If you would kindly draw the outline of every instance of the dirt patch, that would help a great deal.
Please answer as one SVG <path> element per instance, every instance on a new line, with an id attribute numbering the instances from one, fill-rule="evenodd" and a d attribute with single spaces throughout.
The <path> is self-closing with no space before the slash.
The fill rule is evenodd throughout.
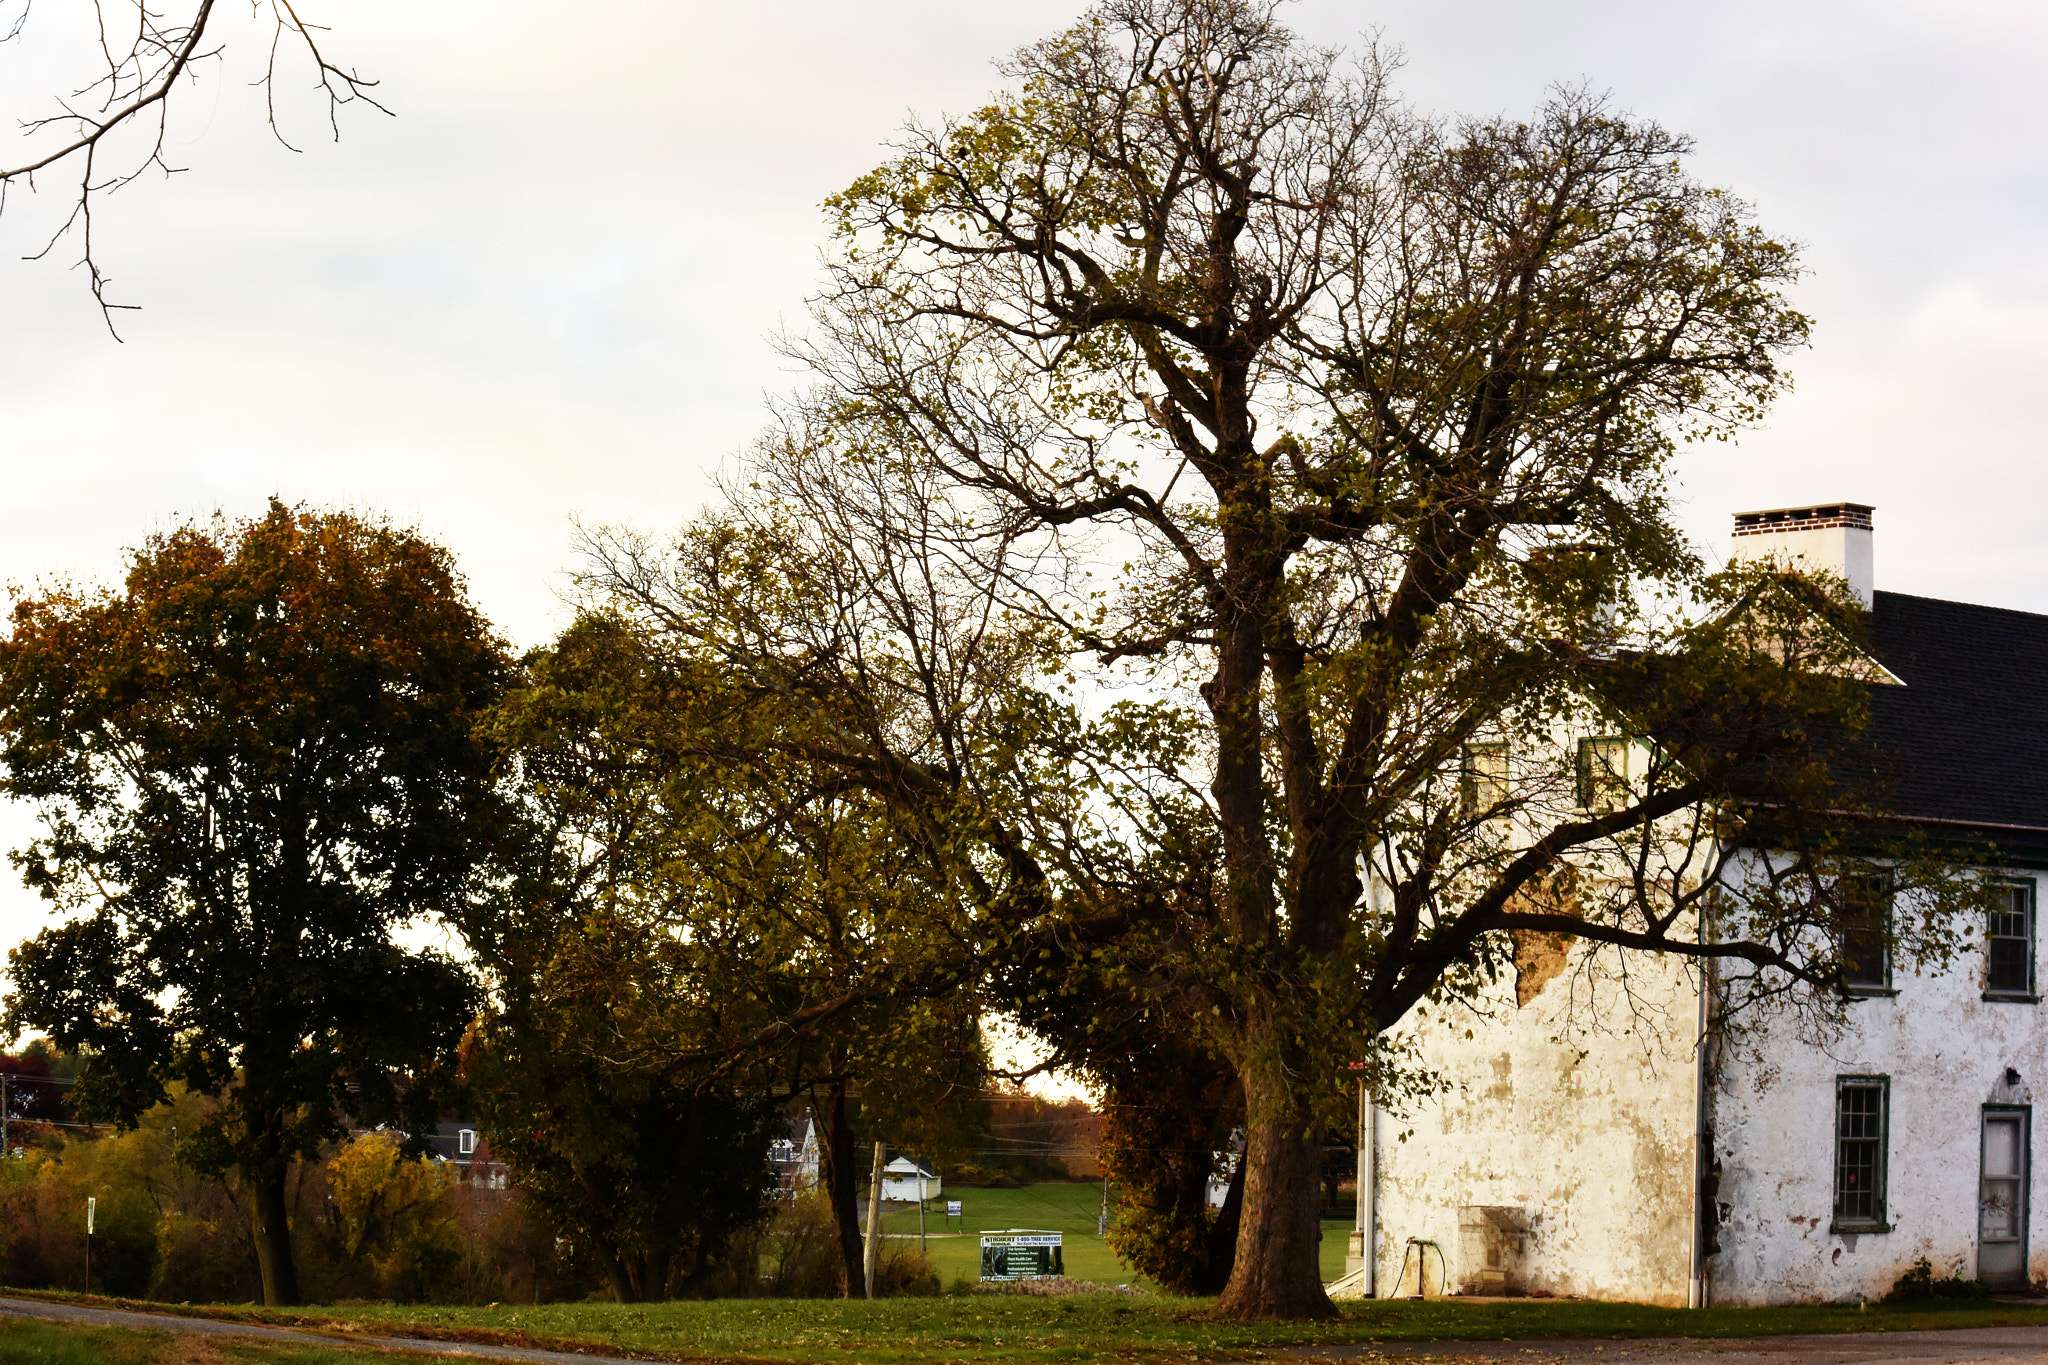
<path id="1" fill-rule="evenodd" d="M 183 1332 L 172 1335 L 168 1342 L 152 1358 L 152 1365 L 226 1365 L 227 1359 L 214 1342 L 204 1337 Z"/>

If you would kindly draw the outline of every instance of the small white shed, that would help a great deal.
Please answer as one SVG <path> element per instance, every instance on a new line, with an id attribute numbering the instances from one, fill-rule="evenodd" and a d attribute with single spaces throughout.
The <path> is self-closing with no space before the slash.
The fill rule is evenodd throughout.
<path id="1" fill-rule="evenodd" d="M 941 1193 L 942 1182 L 934 1173 L 908 1158 L 900 1157 L 885 1164 L 882 1194 L 883 1200 L 895 1202 L 919 1202 L 937 1197 Z"/>

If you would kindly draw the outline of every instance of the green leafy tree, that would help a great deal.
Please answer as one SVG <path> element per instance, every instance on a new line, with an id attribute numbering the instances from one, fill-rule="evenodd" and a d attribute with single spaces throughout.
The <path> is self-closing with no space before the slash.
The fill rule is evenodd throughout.
<path id="1" fill-rule="evenodd" d="M 774 1107 L 761 1096 L 738 1093 L 729 1083 L 693 1082 L 604 1059 L 595 1044 L 612 1037 L 610 1014 L 631 992 L 640 964 L 620 946 L 633 930 L 602 915 L 592 915 L 568 932 L 589 936 L 586 953 L 560 938 L 550 941 L 547 960 L 523 962 L 531 974 L 506 988 L 503 1004 L 481 1022 L 469 1051 L 469 1074 L 477 1112 L 492 1134 L 494 1153 L 510 1165 L 531 1206 L 552 1229 L 595 1262 L 620 1303 L 687 1296 L 720 1266 L 733 1236 L 767 1216 L 772 1179 L 766 1149 L 778 1126 Z"/>
<path id="2" fill-rule="evenodd" d="M 1111 1246 L 1127 1264 L 1174 1294 L 1215 1295 L 1225 1288 L 1232 1264 L 1243 1197 L 1242 1162 L 1230 1169 L 1224 1203 L 1212 1209 L 1208 1191 L 1243 1119 L 1236 1081 L 1226 1060 L 1190 1044 L 1189 1039 L 1155 1026 L 1112 1067 L 1103 1091 L 1102 1165 L 1116 1196 L 1116 1214 L 1108 1232 Z"/>
<path id="3" fill-rule="evenodd" d="M 863 1293 L 861 1216 L 854 1189 L 869 1168 L 855 1136 L 914 1142 L 927 1158 L 964 1142 L 982 1063 L 974 995 L 938 986 L 908 962 L 928 962 L 935 950 L 920 929 L 938 922 L 929 860 L 903 845 L 872 799 L 803 760 L 785 707 L 732 679 L 713 661 L 613 612 L 582 616 L 550 650 L 536 652 L 493 721 L 533 835 L 517 842 L 504 893 L 471 926 L 471 941 L 500 984 L 479 1065 L 512 1065 L 513 1080 L 478 1086 L 485 1105 L 548 1105 L 553 1118 L 515 1107 L 493 1121 L 505 1133 L 548 1132 L 551 1156 L 515 1137 L 502 1147 L 527 1179 L 578 1144 L 621 1169 L 721 1171 L 749 1218 L 762 1210 L 757 1176 L 768 1138 L 753 1126 L 666 1129 L 677 1142 L 758 1141 L 758 1150 L 655 1158 L 618 1149 L 639 1128 L 629 1114 L 740 1109 L 759 1118 L 766 1103 L 813 1110 L 834 1220 L 842 1293 Z M 623 1230 L 622 1182 L 551 1180 L 544 1203 L 603 1247 L 626 1296 L 657 1292 L 662 1275 L 640 1269 L 654 1244 Z M 689 1282 L 739 1225 L 741 1207 L 706 1186 L 648 1224 L 669 1239 L 656 1256 Z M 561 1084 L 538 1080 L 544 1067 L 564 1068 Z"/>
<path id="4" fill-rule="evenodd" d="M 343 514 L 296 511 L 275 503 L 254 521 L 184 526 L 148 539 L 118 589 L 63 588 L 17 602 L 0 657 L 0 791 L 41 808 L 47 832 L 14 856 L 29 883 L 72 917 L 14 950 L 7 1020 L 87 1056 L 73 1100 L 82 1112 L 131 1124 L 177 1082 L 224 1103 L 180 1148 L 186 1163 L 236 1178 L 249 1214 L 266 1303 L 294 1303 L 299 1294 L 287 1222 L 286 1171 L 355 1124 L 387 1120 L 425 1132 L 446 1093 L 453 1048 L 476 1009 L 473 982 L 457 962 L 392 941 L 401 924 L 457 908 L 499 819 L 489 756 L 472 731 L 506 677 L 501 645 L 468 602 L 446 552 L 411 533 Z"/>

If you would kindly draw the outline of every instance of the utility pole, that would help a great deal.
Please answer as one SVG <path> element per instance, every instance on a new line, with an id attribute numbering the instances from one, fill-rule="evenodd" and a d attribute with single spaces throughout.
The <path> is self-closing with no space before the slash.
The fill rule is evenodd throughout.
<path id="1" fill-rule="evenodd" d="M 926 1221 L 925 1205 L 926 1195 L 925 1174 L 920 1163 L 918 1169 L 919 1205 L 920 1257 L 926 1254 Z"/>
<path id="2" fill-rule="evenodd" d="M 1101 1209 L 1098 1218 L 1098 1237 L 1106 1237 L 1108 1218 L 1108 1212 L 1107 1199 L 1109 1183 L 1106 1171 L 1103 1180 Z"/>
<path id="3" fill-rule="evenodd" d="M 885 1153 L 884 1143 L 877 1141 L 874 1147 L 874 1156 L 869 1201 L 865 1255 L 865 1282 L 866 1296 L 871 1300 L 875 1295 L 879 1260 L 881 1229 L 880 1225 Z"/>
<path id="4" fill-rule="evenodd" d="M 9 1133 L 9 1120 L 11 1116 L 9 1092 L 8 1090 L 10 1077 L 7 1073 L 0 1072 L 0 1157 L 12 1154 Z"/>

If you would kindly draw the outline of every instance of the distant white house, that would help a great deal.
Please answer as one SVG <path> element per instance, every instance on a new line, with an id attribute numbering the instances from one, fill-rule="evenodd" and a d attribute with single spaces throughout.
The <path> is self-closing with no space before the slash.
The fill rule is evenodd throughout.
<path id="1" fill-rule="evenodd" d="M 816 1125 L 807 1114 L 791 1120 L 784 1135 L 770 1143 L 769 1158 L 776 1175 L 778 1188 L 787 1195 L 814 1187 L 819 1183 L 820 1171 Z"/>
<path id="2" fill-rule="evenodd" d="M 1220 1210 L 1227 1201 L 1228 1192 L 1242 1156 L 1233 1144 L 1230 1149 L 1214 1153 L 1214 1165 L 1206 1189 L 1206 1201 L 1210 1208 Z"/>
<path id="3" fill-rule="evenodd" d="M 908 1158 L 900 1157 L 885 1165 L 882 1196 L 885 1201 L 900 1202 L 919 1202 L 932 1199 L 941 1193 L 942 1182 L 934 1173 Z"/>

